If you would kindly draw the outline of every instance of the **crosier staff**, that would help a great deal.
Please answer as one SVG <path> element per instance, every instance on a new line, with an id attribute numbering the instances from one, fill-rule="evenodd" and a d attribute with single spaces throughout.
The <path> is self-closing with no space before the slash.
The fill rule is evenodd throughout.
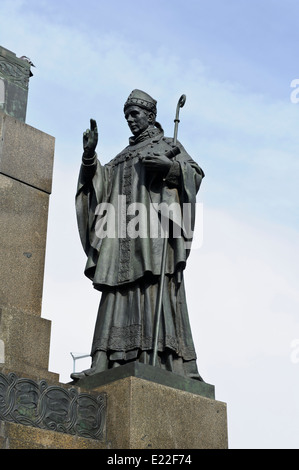
<path id="1" fill-rule="evenodd" d="M 154 331 L 154 345 L 153 350 L 152 365 L 155 366 L 157 361 L 158 351 L 158 340 L 160 324 L 162 308 L 163 295 L 165 280 L 166 260 L 167 252 L 168 232 L 167 227 L 165 227 L 164 234 L 164 239 L 162 255 L 161 268 L 158 294 L 156 310 L 155 318 Z M 173 142 L 174 146 L 177 144 L 178 125 L 180 121 L 179 118 L 179 111 L 184 105 L 186 101 L 186 95 L 183 94 L 180 98 L 177 104 L 176 113 L 174 121 L 175 122 Z M 174 156 L 181 152 L 176 146 L 175 146 L 170 153 Z"/>

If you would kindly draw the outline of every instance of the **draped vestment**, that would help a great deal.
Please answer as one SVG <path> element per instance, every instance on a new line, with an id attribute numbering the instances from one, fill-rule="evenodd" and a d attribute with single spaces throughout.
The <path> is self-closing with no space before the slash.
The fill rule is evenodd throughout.
<path id="1" fill-rule="evenodd" d="M 159 366 L 190 377 L 197 375 L 196 356 L 188 316 L 183 275 L 190 249 L 195 217 L 196 194 L 204 175 L 202 170 L 190 157 L 181 144 L 176 143 L 181 152 L 172 159 L 173 163 L 167 175 L 161 175 L 146 168 L 141 159 L 151 154 L 165 154 L 173 148 L 172 139 L 166 138 L 160 129 L 149 128 L 137 138 L 132 137 L 128 146 L 106 165 L 101 165 L 96 154 L 93 159 L 83 160 L 79 177 L 76 205 L 79 233 L 87 258 L 85 274 L 102 294 L 94 334 L 91 355 L 98 351 L 105 351 L 111 368 L 115 361 L 119 364 L 134 360 L 148 362 L 153 346 L 154 322 L 164 239 L 161 235 L 161 226 L 157 227 L 157 221 L 161 222 L 160 204 L 165 203 L 173 209 L 165 216 L 169 225 L 169 233 L 162 312 L 158 343 Z M 184 222 L 182 214 L 185 208 L 189 217 Z"/>

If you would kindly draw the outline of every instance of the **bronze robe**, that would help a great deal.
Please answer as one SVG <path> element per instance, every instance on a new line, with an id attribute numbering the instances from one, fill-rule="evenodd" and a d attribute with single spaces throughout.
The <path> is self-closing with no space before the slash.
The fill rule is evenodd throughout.
<path id="1" fill-rule="evenodd" d="M 130 144 L 108 164 L 101 166 L 96 156 L 87 162 L 83 160 L 80 172 L 76 200 L 78 227 L 83 247 L 87 256 L 85 274 L 102 294 L 95 330 L 91 354 L 93 356 L 96 351 L 105 351 L 109 360 L 109 367 L 113 367 L 113 360 L 120 364 L 133 360 L 148 361 L 153 348 L 154 321 L 164 239 L 159 236 L 152 237 L 152 224 L 158 220 L 151 211 L 155 204 L 165 202 L 183 211 L 183 204 L 189 203 L 190 217 L 187 234 L 182 227 L 179 236 L 172 236 L 177 217 L 169 213 L 170 232 L 167 251 L 166 279 L 163 300 L 163 309 L 158 341 L 159 361 L 160 366 L 183 375 L 197 376 L 196 356 L 188 316 L 183 277 L 183 272 L 190 249 L 194 225 L 196 194 L 204 175 L 201 169 L 190 157 L 180 143 L 176 143 L 181 152 L 173 160 L 173 164 L 169 172 L 165 177 L 148 170 L 142 163 L 141 158 L 152 153 L 164 154 L 173 148 L 172 139 L 166 138 L 160 129 L 148 128 L 140 137 L 130 139 Z M 128 232 L 129 224 L 136 224 L 137 219 L 139 223 L 139 236 L 133 238 Z M 115 236 L 99 236 L 99 226 L 106 229 L 113 228 Z M 129 210 L 133 203 L 140 203 L 145 210 L 137 211 L 138 217 Z M 106 204 L 114 209 L 109 215 L 103 209 Z"/>

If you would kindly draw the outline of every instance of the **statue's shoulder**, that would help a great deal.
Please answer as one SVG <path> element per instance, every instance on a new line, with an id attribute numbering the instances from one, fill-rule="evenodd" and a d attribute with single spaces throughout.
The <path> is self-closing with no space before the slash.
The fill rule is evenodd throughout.
<path id="1" fill-rule="evenodd" d="M 162 135 L 161 135 L 155 139 L 153 139 L 152 143 L 154 144 L 161 145 L 165 147 L 174 148 L 172 147 L 179 146 L 181 149 L 182 145 L 178 141 L 177 144 L 174 144 L 174 142 L 173 138 Z"/>
<path id="2" fill-rule="evenodd" d="M 183 145 L 182 145 L 180 141 L 178 141 L 175 143 L 174 144 L 174 139 L 169 137 L 163 137 L 163 139 L 166 145 L 171 148 L 177 147 L 180 149 L 180 153 L 185 155 L 189 157 L 189 156 Z"/>
<path id="3" fill-rule="evenodd" d="M 168 145 L 172 145 L 174 144 L 173 140 L 174 139 L 166 136 L 164 136 L 162 137 L 163 141 L 165 141 Z"/>

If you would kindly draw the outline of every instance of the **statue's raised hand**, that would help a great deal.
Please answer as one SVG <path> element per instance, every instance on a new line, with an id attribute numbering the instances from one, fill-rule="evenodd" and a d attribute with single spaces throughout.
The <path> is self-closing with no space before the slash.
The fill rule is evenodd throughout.
<path id="1" fill-rule="evenodd" d="M 97 124 L 95 120 L 94 119 L 90 119 L 90 129 L 87 129 L 83 134 L 83 141 L 84 157 L 87 158 L 92 158 L 94 155 L 98 140 L 98 133 Z"/>

